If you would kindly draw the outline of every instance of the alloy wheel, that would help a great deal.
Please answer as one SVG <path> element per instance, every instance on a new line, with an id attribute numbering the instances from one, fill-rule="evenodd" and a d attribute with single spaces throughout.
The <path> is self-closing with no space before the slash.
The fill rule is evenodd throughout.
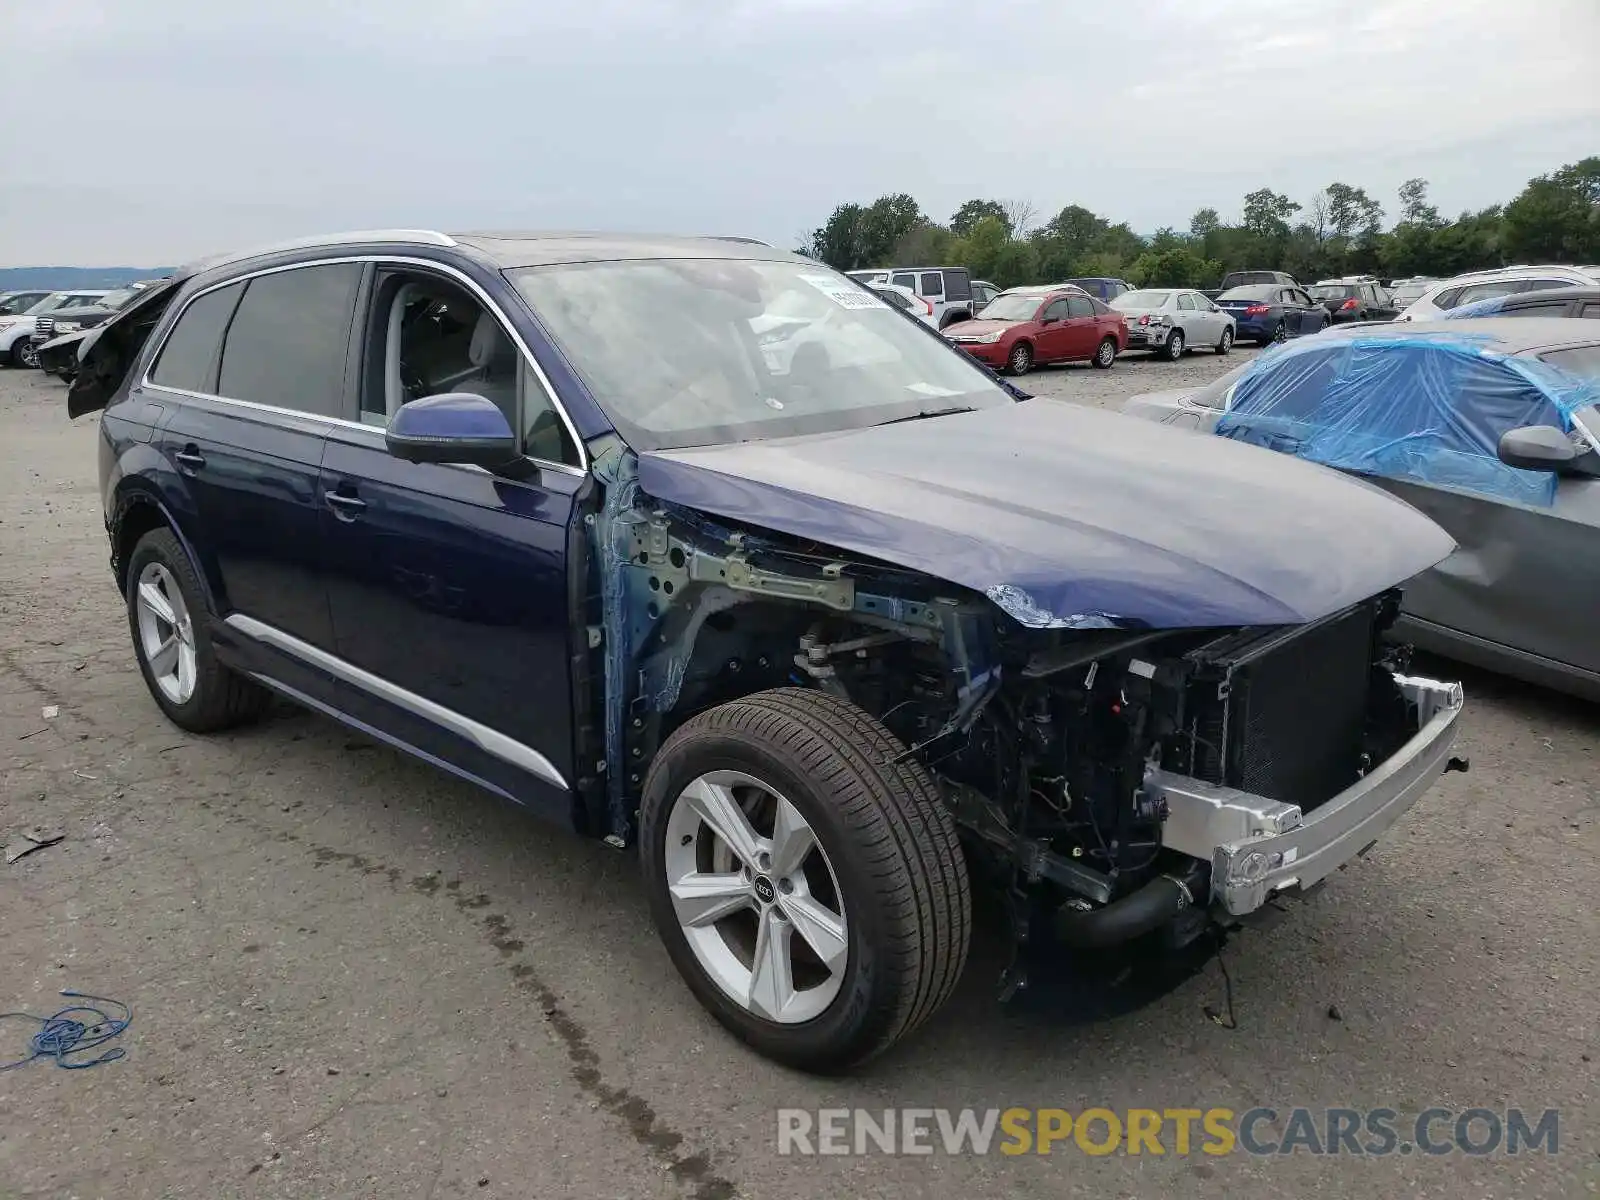
<path id="1" fill-rule="evenodd" d="M 1108 340 L 1102 342 L 1097 353 L 1100 362 L 1102 366 L 1110 366 L 1115 358 L 1116 349 L 1114 344 Z"/>
<path id="2" fill-rule="evenodd" d="M 819 1017 L 839 995 L 849 957 L 848 923 L 838 878 L 813 829 L 795 805 L 771 787 L 742 772 L 721 770 L 705 773 L 689 783 L 675 799 L 668 819 L 664 852 L 667 889 L 683 935 L 698 964 L 724 994 L 756 1016 L 782 1025 L 798 1024 Z"/>
<path id="3" fill-rule="evenodd" d="M 38 366 L 38 358 L 37 351 L 31 342 L 24 342 L 20 349 L 20 360 L 23 367 L 34 368 Z"/>
<path id="4" fill-rule="evenodd" d="M 1287 331 L 1285 323 L 1280 321 L 1274 330 L 1273 341 L 1276 343 L 1281 343 L 1287 341 Z"/>
<path id="5" fill-rule="evenodd" d="M 136 582 L 135 603 L 141 653 L 157 686 L 173 704 L 186 704 L 194 693 L 197 680 L 197 662 L 192 621 L 176 580 L 165 566 L 158 562 L 149 562 Z"/>
<path id="6" fill-rule="evenodd" d="M 1234 336 L 1231 329 L 1224 329 L 1219 346 L 1220 353 L 1226 354 L 1231 350 L 1234 340 Z"/>

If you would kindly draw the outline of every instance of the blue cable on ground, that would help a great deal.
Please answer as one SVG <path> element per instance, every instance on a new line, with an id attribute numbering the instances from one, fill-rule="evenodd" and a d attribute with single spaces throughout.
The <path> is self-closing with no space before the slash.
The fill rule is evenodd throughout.
<path id="1" fill-rule="evenodd" d="M 15 1069 L 41 1058 L 53 1059 L 58 1067 L 71 1070 L 86 1069 L 123 1058 L 127 1052 L 119 1047 L 110 1049 L 87 1061 L 72 1061 L 71 1056 L 84 1054 L 121 1035 L 131 1023 L 131 1008 L 122 1002 L 64 989 L 60 994 L 64 997 L 82 999 L 120 1008 L 123 1015 L 116 1018 L 100 1008 L 74 1005 L 62 1009 L 47 1017 L 21 1012 L 0 1013 L 0 1021 L 12 1018 L 23 1018 L 40 1023 L 40 1030 L 30 1040 L 30 1055 L 11 1063 L 0 1063 L 0 1071 Z M 84 1021 L 80 1017 L 94 1017 L 94 1021 Z"/>

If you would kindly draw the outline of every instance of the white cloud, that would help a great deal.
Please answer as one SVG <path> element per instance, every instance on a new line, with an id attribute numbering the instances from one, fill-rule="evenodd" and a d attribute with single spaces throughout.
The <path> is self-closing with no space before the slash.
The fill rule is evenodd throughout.
<path id="1" fill-rule="evenodd" d="M 1056 0 L 880 0 L 591 0 L 564 7 L 513 0 L 261 0 L 225 5 L 209 0 L 77 1 L 27 10 L 27 53 L 7 53 L 7 91 L 17 111 L 0 128 L 0 262 L 156 262 L 305 230 L 384 224 L 728 230 L 784 241 L 821 222 L 836 203 L 905 189 L 941 218 L 970 196 L 1026 197 L 1046 212 L 1076 201 L 1143 230 L 1185 222 L 1203 204 L 1234 212 L 1244 192 L 1266 184 L 1300 199 L 1336 178 L 1364 186 L 1388 203 L 1404 177 L 1427 174 L 1445 211 L 1508 200 L 1528 178 L 1600 147 L 1600 89 L 1593 80 L 1600 11 L 1594 0 L 1276 0 L 1146 0 L 1137 6 L 1079 5 Z M 19 46 L 18 18 L 4 16 L 0 38 Z M 55 129 L 21 118 L 49 111 Z"/>

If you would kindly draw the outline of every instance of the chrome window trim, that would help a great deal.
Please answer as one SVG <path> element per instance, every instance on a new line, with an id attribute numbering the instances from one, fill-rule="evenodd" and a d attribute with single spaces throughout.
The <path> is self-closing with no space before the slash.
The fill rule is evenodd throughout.
<path id="1" fill-rule="evenodd" d="M 234 613 L 225 618 L 224 624 L 237 632 L 288 654 L 397 707 L 441 725 L 498 759 L 520 768 L 564 790 L 570 790 L 569 784 L 549 760 L 538 751 L 466 716 L 390 682 L 333 654 L 265 623 L 240 613 Z"/>
<path id="2" fill-rule="evenodd" d="M 189 306 L 205 294 L 259 277 L 307 267 L 348 263 L 409 266 L 440 271 L 464 286 L 499 320 L 545 392 L 580 455 L 578 467 L 529 455 L 524 456 L 541 467 L 579 476 L 586 476 L 589 464 L 586 446 L 542 367 L 502 307 L 476 282 L 453 265 L 400 255 L 366 254 L 320 257 L 243 272 L 216 282 L 190 295 L 162 332 L 161 339 L 150 353 L 139 386 L 198 399 L 216 401 L 278 415 L 288 415 L 337 427 L 373 430 L 375 426 L 356 421 L 162 385 L 150 377 L 171 334 Z"/>

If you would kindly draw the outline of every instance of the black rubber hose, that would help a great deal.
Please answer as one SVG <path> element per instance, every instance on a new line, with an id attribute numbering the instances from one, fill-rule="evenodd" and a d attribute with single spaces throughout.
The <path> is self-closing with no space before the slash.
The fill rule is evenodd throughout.
<path id="1" fill-rule="evenodd" d="M 1196 863 L 1190 870 L 1179 875 L 1160 875 L 1134 892 L 1097 909 L 1081 910 L 1065 905 L 1057 911 L 1054 922 L 1057 935 L 1064 943 L 1081 948 L 1103 948 L 1121 944 L 1149 933 L 1172 921 L 1186 908 L 1207 902 L 1205 864 Z"/>

